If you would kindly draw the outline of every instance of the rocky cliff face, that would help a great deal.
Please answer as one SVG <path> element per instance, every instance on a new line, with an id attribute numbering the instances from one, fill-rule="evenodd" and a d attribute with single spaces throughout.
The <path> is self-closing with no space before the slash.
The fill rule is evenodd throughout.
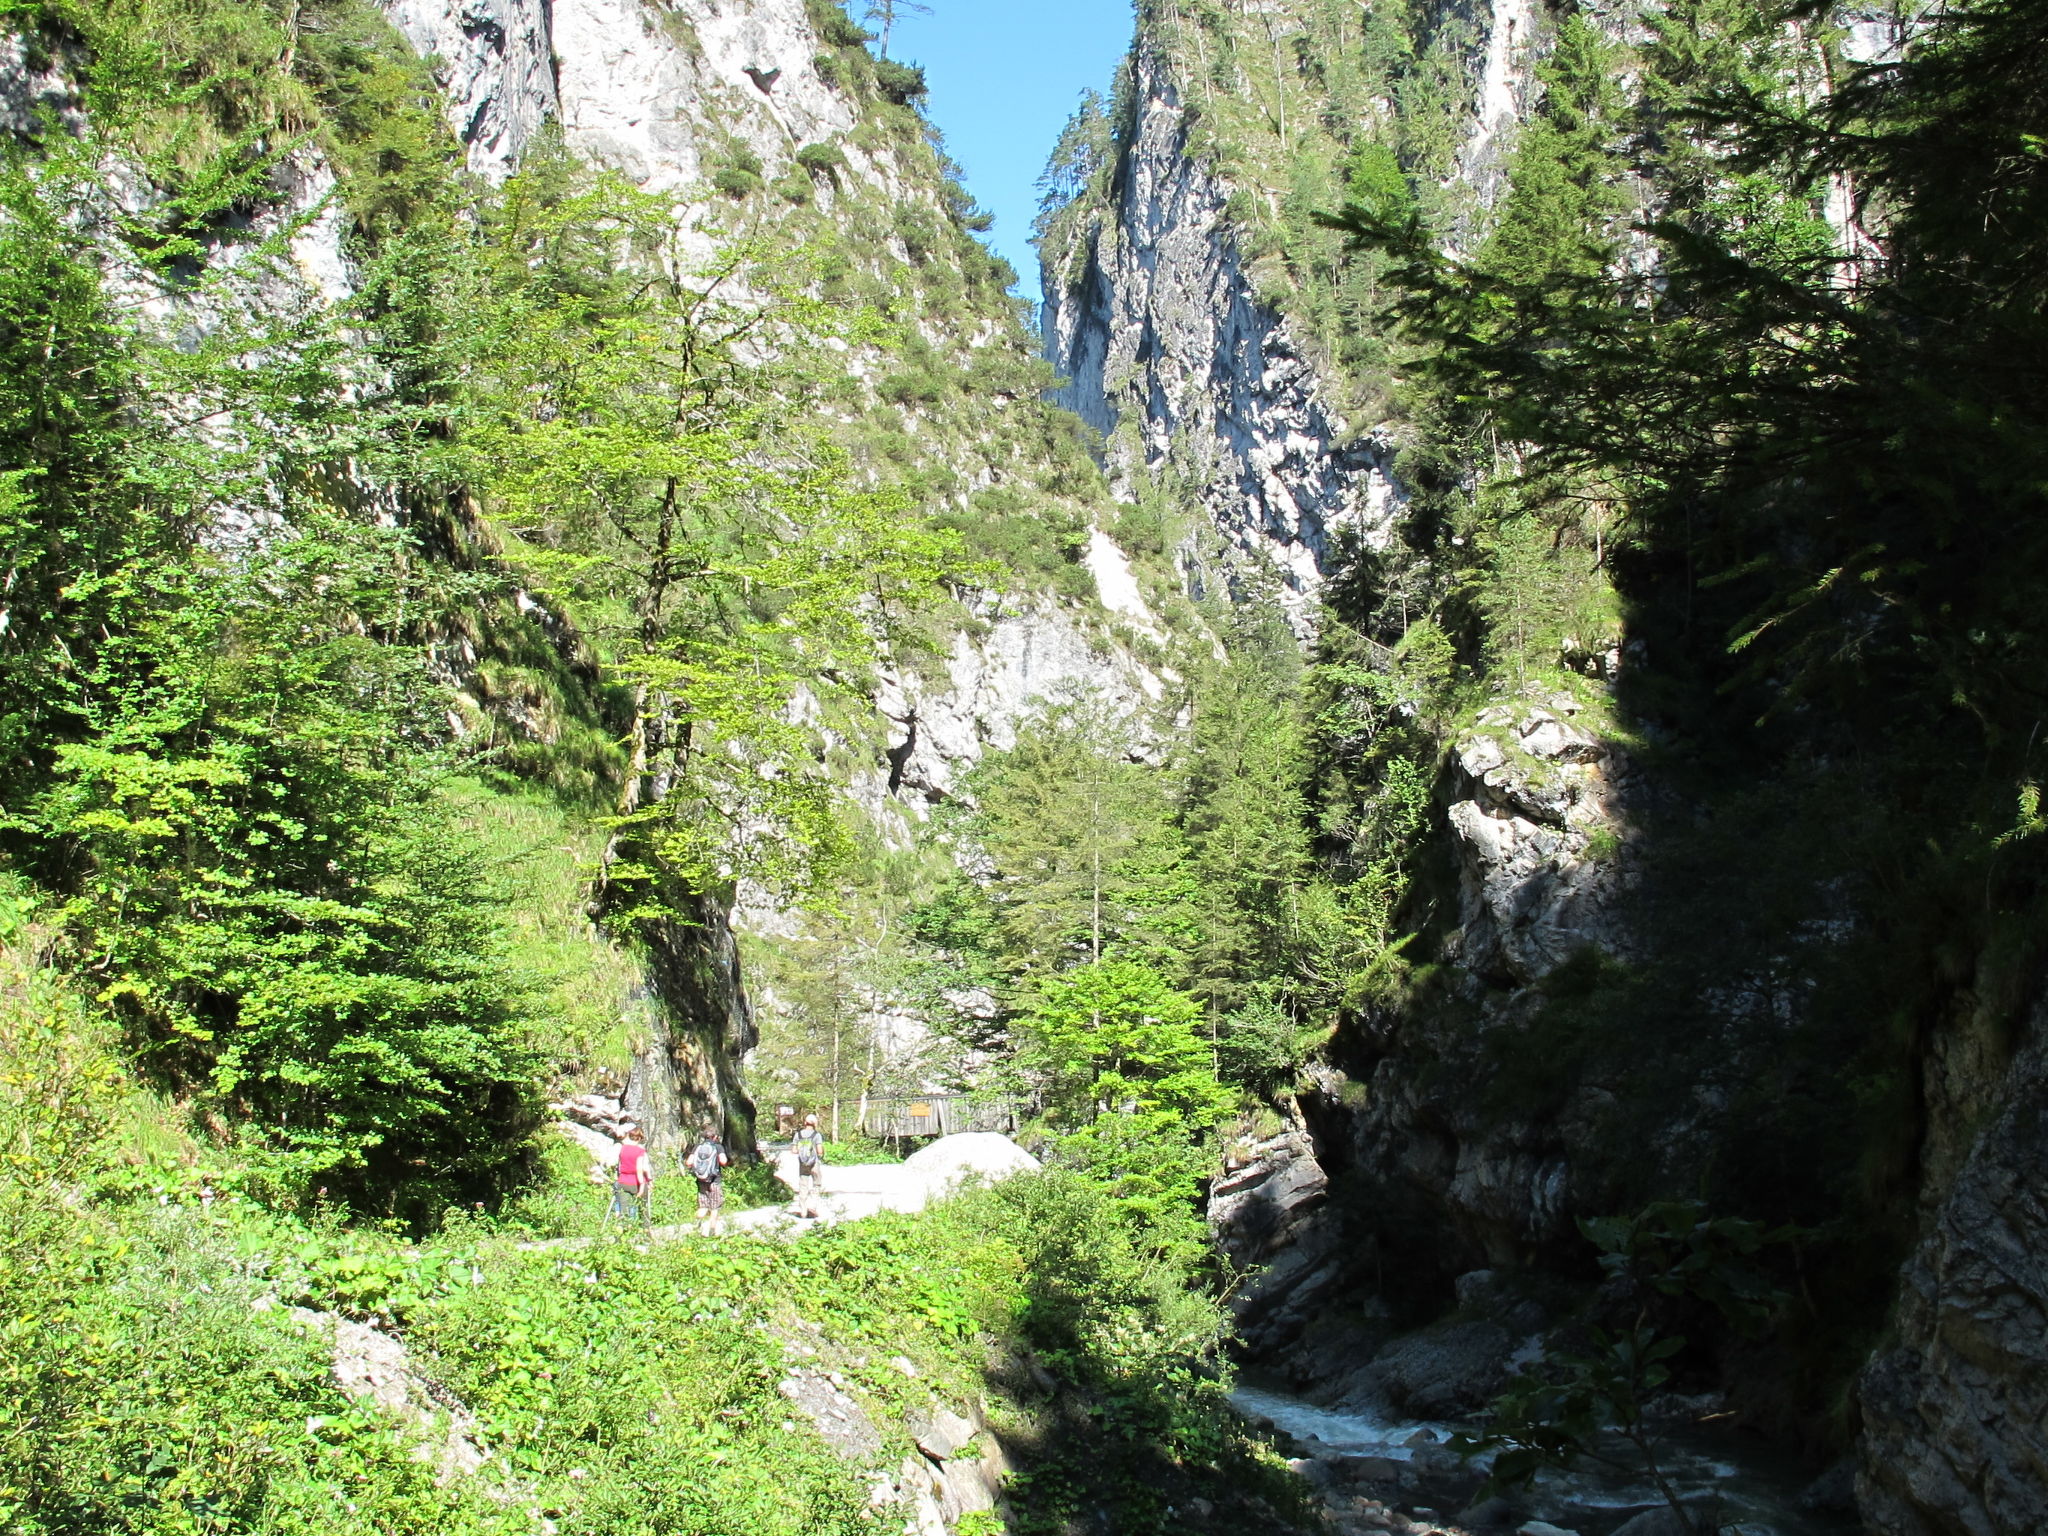
<path id="1" fill-rule="evenodd" d="M 1886 1536 L 1990 1536 L 2048 1529 L 2048 1184 L 2048 1016 L 2037 1009 L 2025 1044 L 2006 1078 L 2003 1103 L 1978 1137 L 1903 1273 L 1893 1343 L 1875 1358 L 1860 1385 L 1864 1432 L 1859 1494 L 1867 1519 Z"/>
<path id="2" fill-rule="evenodd" d="M 1173 70 L 1161 52 L 1142 39 L 1130 62 L 1133 124 L 1115 170 L 1115 203 L 1067 248 L 1048 252 L 1043 319 L 1046 353 L 1065 380 L 1057 398 L 1105 436 L 1112 479 L 1128 495 L 1142 476 L 1162 476 L 1190 489 L 1236 559 L 1274 576 L 1295 607 L 1313 594 L 1336 534 L 1346 528 L 1374 547 L 1384 543 L 1399 494 L 1390 474 L 1392 444 L 1382 436 L 1356 432 L 1331 403 L 1311 353 L 1287 318 L 1258 296 L 1228 208 L 1232 187 L 1189 151 L 1190 114 Z"/>
<path id="3" fill-rule="evenodd" d="M 1847 946 L 1863 922 L 1824 882 L 1787 897 L 1786 911 L 1735 934 L 1695 927 L 1705 791 L 1676 788 L 1670 764 L 1621 745 L 1611 712 L 1618 655 L 1591 669 L 1608 693 L 1587 709 L 1540 689 L 1506 698 L 1446 734 L 1431 819 L 1433 856 L 1407 911 L 1433 969 L 1428 988 L 1348 1029 L 1299 1103 L 1307 1134 L 1280 1139 L 1219 1183 L 1211 1214 L 1227 1250 L 1267 1270 L 1237 1294 L 1247 1347 L 1327 1400 L 1409 1401 L 1393 1323 L 1448 1311 L 1487 1316 L 1492 1333 L 1416 1347 L 1469 1387 L 1436 1408 L 1472 1408 L 1543 1315 L 1486 1277 L 1553 1272 L 1585 1257 L 1574 1220 L 1745 1159 L 1744 1132 L 1776 1085 L 1789 1041 L 1812 1029 L 1830 948 Z M 1311 595 L 1341 532 L 1382 544 L 1402 510 L 1390 452 L 1402 431 L 1360 434 L 1338 403 L 1350 399 L 1301 291 L 1276 280 L 1267 209 L 1286 189 L 1244 146 L 1247 132 L 1302 146 L 1282 168 L 1319 172 L 1293 83 L 1273 88 L 1309 12 L 1280 0 L 1237 22 L 1239 54 L 1227 58 L 1193 6 L 1150 7 L 1112 125 L 1114 163 L 1046 245 L 1044 336 L 1070 405 L 1106 436 L 1109 469 L 1127 488 L 1170 477 L 1192 488 L 1236 558 L 1273 568 L 1296 597 Z M 2040 1433 L 2043 1211 L 2031 1191 L 2048 1169 L 2040 1019 L 2018 1058 L 1965 984 L 1917 1049 L 1912 1109 L 1922 1127 L 1894 1202 L 1919 1208 L 1923 1230 L 1902 1278 L 1892 1332 L 1861 1384 L 1863 1509 L 1885 1536 L 2021 1531 L 2048 1526 L 2039 1498 L 2048 1470 Z M 1516 0 L 1443 9 L 1439 35 L 1458 33 L 1471 96 L 1443 161 L 1443 223 L 1453 250 L 1474 248 L 1507 184 L 1519 125 L 1534 106 L 1545 14 Z M 1613 994 L 1659 966 L 1687 1020 L 1658 1051 L 1612 1037 L 1585 1048 Z M 1844 9 L 1842 58 L 1891 58 L 1913 25 L 1906 11 Z M 1636 13 L 1600 6 L 1587 13 L 1612 41 L 1635 37 Z M 1829 214 L 1851 248 L 1870 247 L 1839 188 Z M 1408 110 L 1382 98 L 1352 122 Z M 1783 1175 L 1749 1168 L 1752 1192 Z M 1213 125 L 1236 109 L 1235 142 Z"/>
<path id="4" fill-rule="evenodd" d="M 845 98 L 821 80 L 815 62 L 821 48 L 801 0 L 761 0 L 726 6 L 701 0 L 654 8 L 631 0 L 389 0 L 385 13 L 423 56 L 435 58 L 450 127 L 466 147 L 471 169 L 495 179 L 511 172 L 531 138 L 552 122 L 572 147 L 656 192 L 702 186 L 704 164 L 728 137 L 738 136 L 767 159 L 787 160 L 797 146 L 852 129 L 856 116 Z"/>

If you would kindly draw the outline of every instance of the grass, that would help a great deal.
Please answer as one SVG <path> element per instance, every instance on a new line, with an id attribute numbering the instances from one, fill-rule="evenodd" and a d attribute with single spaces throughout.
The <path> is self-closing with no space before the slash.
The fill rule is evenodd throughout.
<path id="1" fill-rule="evenodd" d="M 695 1536 L 848 1536 L 887 1528 L 867 1502 L 872 1482 L 911 1453 L 910 1422 L 936 1402 L 986 1411 L 1023 1467 L 1014 1489 L 1013 1536 L 1055 1532 L 1076 1514 L 1106 1510 L 1122 1532 L 1186 1530 L 1166 1508 L 1200 1495 L 1222 1506 L 1215 1529 L 1277 1530 L 1286 1474 L 1223 1404 L 1226 1377 L 1212 1362 L 1223 1313 L 1156 1258 L 1103 1191 L 1070 1172 L 1035 1175 L 951 1199 L 921 1216 L 885 1215 L 784 1242 L 759 1238 L 535 1244 L 539 1231 L 589 1225 L 598 1203 L 572 1170 L 576 1154 L 503 1214 L 451 1213 L 437 1236 L 413 1246 L 373 1229 L 278 1217 L 247 1200 L 95 1202 L 0 1264 L 0 1298 L 13 1322 L 0 1370 L 0 1527 L 29 1536 L 231 1532 L 478 1536 L 537 1531 Z M 369 1319 L 405 1341 L 410 1367 L 470 1415 L 489 1458 L 478 1472 L 441 1480 L 416 1455 L 427 1431 L 341 1394 L 329 1369 L 327 1334 L 300 1321 L 291 1306 Z M 832 1374 L 876 1428 L 880 1451 L 839 1459 L 780 1389 L 793 1370 Z"/>

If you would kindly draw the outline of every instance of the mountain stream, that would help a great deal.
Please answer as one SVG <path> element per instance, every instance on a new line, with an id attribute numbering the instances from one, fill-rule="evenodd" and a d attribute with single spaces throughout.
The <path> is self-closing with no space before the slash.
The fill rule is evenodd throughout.
<path id="1" fill-rule="evenodd" d="M 1647 1476 L 1588 1462 L 1566 1473 L 1546 1472 L 1511 1498 L 1468 1509 L 1487 1462 L 1483 1456 L 1467 1462 L 1449 1447 L 1452 1435 L 1470 1425 L 1423 1422 L 1319 1407 L 1250 1376 L 1231 1395 L 1238 1412 L 1294 1441 L 1297 1469 L 1317 1487 L 1339 1531 L 1428 1530 L 1513 1533 L 1535 1521 L 1580 1536 L 1610 1536 L 1641 1515 L 1667 1507 Z M 1715 1511 L 1722 1536 L 1838 1536 L 1861 1529 L 1857 1524 L 1810 1511 L 1800 1496 L 1811 1483 L 1811 1471 L 1736 1432 L 1693 1426 L 1659 1437 L 1660 1466 L 1690 1507 Z"/>

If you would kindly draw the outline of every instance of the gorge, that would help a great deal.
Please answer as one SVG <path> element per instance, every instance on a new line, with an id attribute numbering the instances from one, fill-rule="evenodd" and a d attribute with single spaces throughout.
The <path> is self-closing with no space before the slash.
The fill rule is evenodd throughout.
<path id="1" fill-rule="evenodd" d="M 2048 1159 L 2039 864 L 2042 257 L 2048 22 L 2034 5 L 1139 0 L 1130 56 L 1051 148 L 1029 305 L 923 109 L 924 78 L 835 0 L 27 0 L 0 13 L 0 455 L 4 1211 L 0 1526 L 21 1532 L 1550 1531 L 2015 1536 L 2048 1528 Z M 869 1102 L 940 1094 L 999 1105 L 1047 1168 L 935 1206 L 792 1237 L 628 1242 L 598 1219 L 587 1154 L 634 1120 L 675 1187 L 702 1125 L 735 1150 L 734 1203 L 773 1203 L 771 1104 L 821 1108 L 855 1160 Z M 335 1351 L 361 1347 L 398 1396 L 356 1392 Z"/>

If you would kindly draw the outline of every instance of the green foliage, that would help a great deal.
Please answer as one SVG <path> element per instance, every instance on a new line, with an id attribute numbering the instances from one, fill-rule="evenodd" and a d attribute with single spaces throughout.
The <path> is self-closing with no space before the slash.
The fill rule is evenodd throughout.
<path id="1" fill-rule="evenodd" d="M 737 199 L 744 199 L 763 190 L 766 185 L 758 170 L 751 170 L 735 165 L 727 165 L 718 169 L 713 176 L 713 187 L 724 195 Z"/>
<path id="2" fill-rule="evenodd" d="M 1514 237 L 1456 263 L 1423 231 L 1357 209 L 1347 223 L 1390 263 L 1447 445 L 1466 445 L 1492 473 L 1459 487 L 1450 446 L 1429 470 L 1441 531 L 1527 571 L 1521 591 L 1472 588 L 1477 624 L 1443 616 L 1498 668 L 1545 661 L 1491 626 L 1547 608 L 1541 535 L 1576 564 L 1610 573 L 1631 646 L 1615 695 L 1641 731 L 1640 765 L 1688 809 L 1627 828 L 1642 962 L 1549 1017 L 1560 1081 L 1627 1084 L 1626 1111 L 1603 1158 L 1636 1199 L 1659 1192 L 1630 1156 L 1685 1084 L 1722 1070 L 1744 1085 L 1725 1108 L 1698 1117 L 1686 1160 L 1717 1201 L 1801 1223 L 1850 1212 L 1856 1235 L 1825 1278 L 1833 1372 L 1879 1331 L 1897 1259 L 1915 1224 L 1914 1134 L 1898 1118 L 1937 1041 L 1961 1021 L 2001 1036 L 2024 1011 L 2008 993 L 1980 1004 L 1969 958 L 2005 971 L 2009 914 L 2036 911 L 2042 889 L 2037 847 L 2005 836 L 2019 787 L 2038 778 L 2040 521 L 2043 175 L 2026 143 L 2043 90 L 2035 9 L 1985 0 L 1931 17 L 1898 64 L 1859 69 L 1817 59 L 1790 30 L 1742 6 L 1667 7 L 1642 49 L 1647 101 L 1616 117 L 1596 51 L 1561 54 L 1550 81 Z M 1625 144 L 1643 143 L 1659 201 L 1643 255 L 1616 262 L 1609 198 Z M 1843 186 L 1856 188 L 1858 229 L 1829 230 L 1822 208 Z"/>
<path id="3" fill-rule="evenodd" d="M 1299 701 L 1301 667 L 1297 643 L 1272 610 L 1254 610 L 1238 618 L 1228 660 L 1210 667 L 1196 690 L 1198 703 L 1189 738 L 1181 824 L 1190 850 L 1191 960 L 1197 990 L 1214 1012 L 1239 1007 L 1258 978 L 1286 973 L 1290 938 L 1297 930 L 1299 901 L 1312 869 L 1308 807 L 1302 789 L 1307 767 Z"/>
<path id="4" fill-rule="evenodd" d="M 363 641 L 358 621 L 381 618 L 391 542 L 316 523 L 300 532 L 251 542 L 233 567 L 164 567 L 132 577 L 142 608 L 94 679 L 93 737 L 58 748 L 51 787 L 33 805 L 28 824 L 81 870 L 64 915 L 77 943 L 98 957 L 103 999 L 124 1022 L 145 1069 L 166 1085 L 195 1081 L 274 1148 L 286 1183 L 366 1199 L 443 1200 L 499 1179 L 537 1109 L 529 1083 L 536 1063 L 516 1041 L 507 986 L 477 868 L 432 817 L 434 766 L 418 750 L 415 705 L 432 699 L 398 653 Z"/>
<path id="5" fill-rule="evenodd" d="M 1133 961 L 1110 958 L 1043 977 L 1021 1020 L 1028 1039 L 1023 1062 L 1040 1082 L 1047 1111 L 1054 1124 L 1073 1128 L 1060 1144 L 1061 1155 L 1107 1186 L 1123 1215 L 1163 1247 L 1201 1249 L 1200 1239 L 1190 1228 L 1198 1185 L 1214 1159 L 1207 1134 L 1229 1112 L 1235 1096 L 1217 1079 L 1211 1047 L 1200 1037 L 1201 1007 L 1194 999 L 1173 990 L 1154 970 Z"/>
<path id="6" fill-rule="evenodd" d="M 1514 281 L 1533 284 L 1558 276 L 1590 277 L 1603 272 L 1616 250 L 1612 224 L 1629 209 L 1628 195 L 1619 185 L 1620 162 L 1608 145 L 1622 102 L 1617 66 L 1618 50 L 1591 20 L 1573 13 L 1560 20 L 1553 49 L 1537 70 L 1544 89 L 1542 113 L 1521 134 L 1510 170 L 1509 188 L 1491 234 L 1475 264 Z"/>
<path id="7" fill-rule="evenodd" d="M 282 1311 L 252 1312 L 262 1286 L 244 1276 L 231 1252 L 174 1218 L 117 1229 L 89 1213 L 73 1213 L 67 1239 L 0 1264 L 0 1301 L 11 1321 L 8 1349 L 0 1357 L 0 1436 L 10 1449 L 0 1476 L 0 1520 L 26 1536 L 82 1536 L 86 1533 L 341 1533 L 459 1531 L 464 1535 L 509 1529 L 472 1504 L 461 1524 L 449 1522 L 455 1499 L 435 1488 L 433 1468 L 411 1456 L 409 1444 L 343 1396 L 329 1373 L 329 1348 L 321 1336 L 288 1323 Z"/>
<path id="8" fill-rule="evenodd" d="M 1650 1289 L 1665 1297 L 1693 1299 L 1711 1306 L 1742 1332 L 1753 1336 L 1786 1299 L 1755 1267 L 1758 1256 L 1801 1235 L 1793 1228 L 1767 1229 L 1763 1223 L 1732 1217 L 1710 1217 L 1698 1201 L 1655 1202 L 1632 1216 L 1580 1219 L 1580 1231 L 1599 1250 L 1602 1270 L 1613 1278 Z"/>
<path id="9" fill-rule="evenodd" d="M 1482 546 L 1488 564 L 1476 583 L 1474 604 L 1485 619 L 1487 660 L 1499 677 L 1520 689 L 1532 676 L 1555 672 L 1570 649 L 1591 643 L 1601 651 L 1615 627 L 1610 591 L 1592 568 L 1592 552 L 1562 542 L 1558 534 L 1532 515 L 1507 516 L 1488 528 Z"/>
<path id="10" fill-rule="evenodd" d="M 885 99 L 899 106 L 907 107 L 927 94 L 925 75 L 921 68 L 885 58 L 881 58 L 874 61 L 874 76 L 877 88 Z"/>
<path id="11" fill-rule="evenodd" d="M 624 1080 L 634 1053 L 647 1045 L 652 1026 L 640 958 L 607 938 L 589 918 L 590 883 L 604 856 L 605 836 L 587 817 L 523 783 L 456 778 L 440 785 L 440 805 L 427 810 L 445 821 L 479 866 L 484 905 L 500 920 L 504 971 L 521 983 L 522 1016 L 529 1023 L 533 1044 L 554 1071 L 575 1081 Z"/>
<path id="12" fill-rule="evenodd" d="M 1148 955 L 1174 948 L 1187 936 L 1182 838 L 1173 823 L 1170 788 L 1158 771 L 1130 759 L 1127 723 L 1116 718 L 1100 699 L 1083 697 L 1050 704 L 1020 731 L 1014 747 L 977 770 L 972 834 L 996 862 L 998 874 L 991 895 L 1013 953 L 1033 968 L 1052 968 L 1122 950 Z"/>
<path id="13" fill-rule="evenodd" d="M 1219 1076 L 1267 1099 L 1294 1086 L 1315 1047 L 1326 1037 L 1327 1031 L 1306 1027 L 1269 985 L 1222 1019 L 1215 1045 Z"/>
<path id="14" fill-rule="evenodd" d="M 0 727 L 11 737 L 9 854 L 61 893 L 70 953 L 95 964 L 102 993 L 155 1082 L 202 1089 L 199 1107 L 247 1127 L 286 1184 L 389 1205 L 416 1166 L 431 1169 L 407 1203 L 489 1185 L 514 1171 L 532 1110 L 531 1065 L 512 1020 L 516 989 L 502 972 L 473 867 L 437 825 L 420 817 L 445 766 L 433 748 L 437 701 L 406 618 L 475 588 L 418 567 L 414 536 L 350 509 L 330 477 L 343 459 L 378 460 L 384 412 L 361 403 L 323 324 L 293 316 L 242 324 L 232 307 L 207 343 L 187 348 L 104 296 L 100 254 L 62 210 L 93 174 L 68 141 L 32 170 L 18 155 L 0 172 L 10 284 L 0 295 L 0 347 L 17 355 L 0 418 L 8 455 L 27 469 L 11 481 L 16 601 L 39 604 L 0 643 Z M 260 259 L 207 285 L 227 305 L 263 273 Z M 232 417 L 238 432 L 193 436 L 176 422 Z"/>
<path id="15" fill-rule="evenodd" d="M 850 17 L 837 0 L 806 0 L 807 15 L 820 40 L 835 48 L 856 48 L 874 39 Z"/>
<path id="16" fill-rule="evenodd" d="M 843 151 L 838 145 L 830 143 L 816 143 L 802 146 L 795 155 L 795 162 L 814 177 L 823 173 L 836 189 L 840 184 L 839 172 L 846 168 L 847 162 Z"/>
<path id="17" fill-rule="evenodd" d="M 665 921 L 684 897 L 748 876 L 786 893 L 814 892 L 847 849 L 846 834 L 812 755 L 810 733 L 788 717 L 797 690 L 844 691 L 954 556 L 954 543 L 908 515 L 899 494 L 856 486 L 804 407 L 821 386 L 816 359 L 825 339 L 861 334 L 858 323 L 805 291 L 801 262 L 778 270 L 762 253 L 732 247 L 700 273 L 682 253 L 678 207 L 567 163 L 532 155 L 472 239 L 444 252 L 442 309 L 480 318 L 423 359 L 459 403 L 443 471 L 476 487 L 534 586 L 576 618 L 635 701 L 615 860 L 604 876 L 618 912 Z M 718 295 L 744 272 L 760 295 L 743 307 Z M 773 335 L 775 363 L 749 362 L 747 339 Z M 621 243 L 638 254 L 631 264 L 614 259 Z"/>
<path id="18" fill-rule="evenodd" d="M 120 143 L 167 194 L 158 230 L 174 237 L 164 256 L 226 237 L 229 214 L 278 200 L 267 175 L 297 143 L 312 139 L 343 178 L 343 198 L 359 235 L 378 241 L 451 204 L 459 150 L 441 120 L 437 93 L 428 71 L 374 5 L 364 0 L 309 0 L 280 15 L 272 7 L 211 0 L 175 5 L 129 0 L 108 4 L 42 0 L 11 8 L 11 15 L 44 33 L 77 39 L 89 60 L 82 91 L 92 133 Z"/>
<path id="19" fill-rule="evenodd" d="M 1154 970 L 1133 961 L 1112 959 L 1079 966 L 1042 979 L 1026 1017 L 1037 1059 L 1047 1077 L 1047 1101 L 1055 1114 L 1071 1123 L 1087 1123 L 1104 1114 L 1166 1112 L 1162 1123 L 1197 1136 L 1220 1120 L 1229 1100 L 1214 1077 L 1208 1045 L 1196 1031 L 1203 1015 L 1198 1002 L 1172 989 Z"/>
<path id="20" fill-rule="evenodd" d="M 537 1507 L 565 1531 L 645 1530 L 655 1536 L 864 1531 L 870 1527 L 863 1467 L 842 1462 L 778 1390 L 793 1364 L 827 1362 L 885 1433 L 878 1469 L 910 1450 L 903 1420 L 937 1394 L 952 1402 L 988 1394 L 1026 1470 L 1013 1489 L 1019 1530 L 1049 1532 L 1080 1507 L 1114 1509 L 1123 1530 L 1167 1531 L 1166 1498 L 1205 1495 L 1227 1507 L 1271 1474 L 1223 1398 L 1228 1381 L 1205 1362 L 1221 1335 L 1222 1310 L 1189 1288 L 1187 1272 L 1134 1238 L 1111 1199 L 1087 1179 L 1056 1171 L 969 1193 L 918 1217 L 886 1215 L 785 1242 L 748 1239 L 536 1247 L 520 1227 L 452 1214 L 441 1233 L 411 1248 L 369 1231 L 304 1226 L 237 1200 L 72 1208 L 30 1242 L 0 1247 L 0 1302 L 11 1322 L 0 1399 L 0 1502 L 10 1529 L 41 1536 L 142 1532 L 499 1536 L 529 1530 Z M 410 1421 L 343 1394 L 333 1378 L 331 1327 L 278 1302 L 380 1321 L 436 1403 L 471 1415 L 484 1466 L 443 1476 L 433 1463 L 448 1424 Z M 1035 1385 L 992 1392 L 988 1362 L 1027 1350 L 1078 1412 L 1050 1411 Z M 914 1360 L 914 1384 L 891 1362 Z"/>

